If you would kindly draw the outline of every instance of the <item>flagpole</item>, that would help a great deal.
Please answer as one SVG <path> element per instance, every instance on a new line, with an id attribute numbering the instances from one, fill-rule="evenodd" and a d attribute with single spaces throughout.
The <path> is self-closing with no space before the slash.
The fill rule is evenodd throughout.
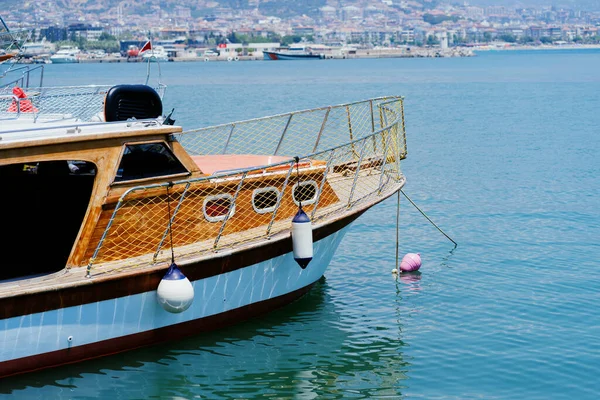
<path id="1" fill-rule="evenodd" d="M 148 40 L 144 46 L 143 45 L 141 52 L 140 50 L 140 54 L 146 52 L 144 51 L 150 50 L 152 51 L 152 55 L 154 55 L 153 51 L 153 47 L 151 43 L 151 40 Z M 150 62 L 151 62 L 150 58 L 148 58 L 147 65 L 147 75 L 145 85 L 148 85 L 150 73 Z"/>

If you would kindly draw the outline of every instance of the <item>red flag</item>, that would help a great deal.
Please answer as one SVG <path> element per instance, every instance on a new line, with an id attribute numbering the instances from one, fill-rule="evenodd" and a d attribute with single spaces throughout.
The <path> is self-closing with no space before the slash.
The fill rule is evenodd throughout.
<path id="1" fill-rule="evenodd" d="M 140 54 L 146 51 L 151 50 L 152 50 L 152 46 L 151 41 L 147 41 L 141 49 L 140 49 L 138 54 Z"/>

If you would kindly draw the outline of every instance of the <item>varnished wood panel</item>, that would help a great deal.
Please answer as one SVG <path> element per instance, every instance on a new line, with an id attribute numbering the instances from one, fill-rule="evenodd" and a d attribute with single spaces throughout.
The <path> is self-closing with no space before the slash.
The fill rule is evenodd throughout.
<path id="1" fill-rule="evenodd" d="M 111 237 L 111 244 L 117 248 L 128 249 L 113 260 L 122 259 L 155 252 L 162 238 L 162 233 L 166 231 L 168 220 L 168 210 L 165 188 L 158 188 L 134 194 L 136 201 L 123 205 L 119 211 L 111 229 L 119 225 L 120 235 Z M 217 185 L 207 182 L 202 182 L 194 185 L 179 208 L 173 227 L 173 246 L 180 246 L 216 238 L 223 222 L 210 222 L 205 219 L 202 208 L 203 200 L 209 196 L 223 194 L 235 195 L 239 181 L 222 181 Z M 272 213 L 259 214 L 252 207 L 252 194 L 254 189 L 261 187 L 271 187 L 282 188 L 286 174 L 275 176 L 259 177 L 246 179 L 236 201 L 234 215 L 228 220 L 223 234 L 227 235 L 242 232 L 249 229 L 264 226 L 266 236 L 266 228 L 272 217 Z M 90 237 L 89 245 L 81 264 L 89 262 L 113 214 L 116 204 L 103 204 L 103 210 L 97 222 L 96 228 Z M 281 199 L 281 203 L 276 215 L 275 221 L 291 219 L 298 209 L 292 198 L 293 185 L 298 179 L 289 181 Z M 325 207 L 335 203 L 339 200 L 327 182 L 323 188 L 318 207 Z M 323 170 L 301 171 L 302 181 L 313 180 L 320 186 L 323 175 Z M 184 185 L 177 185 L 170 189 L 171 199 L 171 212 L 173 212 L 184 189 Z M 314 205 L 302 206 L 308 214 L 312 211 Z M 112 251 L 108 247 L 100 251 Z M 151 219 L 144 216 L 151 215 L 155 217 Z M 116 198 L 109 194 L 108 199 Z M 109 246 L 108 241 L 102 246 Z M 140 211 L 136 212 L 136 206 Z"/>

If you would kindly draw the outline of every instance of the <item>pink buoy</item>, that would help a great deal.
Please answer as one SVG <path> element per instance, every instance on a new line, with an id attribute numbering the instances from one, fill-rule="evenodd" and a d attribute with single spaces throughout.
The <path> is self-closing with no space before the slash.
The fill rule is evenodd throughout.
<path id="1" fill-rule="evenodd" d="M 419 253 L 407 253 L 403 258 L 400 265 L 400 270 L 403 272 L 413 272 L 418 270 L 421 266 L 421 258 Z"/>

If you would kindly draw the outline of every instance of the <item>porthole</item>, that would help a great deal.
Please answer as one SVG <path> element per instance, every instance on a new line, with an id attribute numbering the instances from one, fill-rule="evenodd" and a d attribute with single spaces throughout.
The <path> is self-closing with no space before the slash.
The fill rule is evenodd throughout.
<path id="1" fill-rule="evenodd" d="M 235 213 L 235 206 L 233 197 L 229 194 L 221 194 L 219 195 L 211 196 L 205 199 L 203 205 L 203 214 L 207 221 L 212 222 L 217 222 L 225 220 L 229 213 L 231 218 Z"/>
<path id="2" fill-rule="evenodd" d="M 315 203 L 317 198 L 318 188 L 316 182 L 312 181 L 308 181 L 300 182 L 294 185 L 292 189 L 294 203 L 298 206 L 300 202 L 304 205 L 307 205 Z"/>
<path id="3" fill-rule="evenodd" d="M 267 187 L 254 190 L 252 197 L 252 204 L 254 209 L 257 213 L 262 214 L 272 212 L 276 209 L 277 204 L 279 200 L 280 193 L 276 188 L 272 187 Z"/>

